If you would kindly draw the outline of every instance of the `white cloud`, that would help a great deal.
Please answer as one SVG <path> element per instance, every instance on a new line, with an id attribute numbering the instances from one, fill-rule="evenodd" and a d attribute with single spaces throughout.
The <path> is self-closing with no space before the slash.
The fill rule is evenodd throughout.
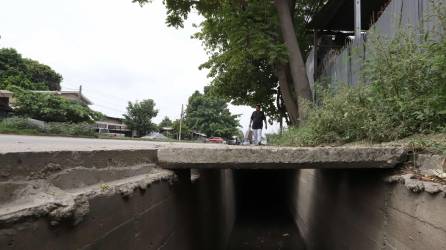
<path id="1" fill-rule="evenodd" d="M 165 10 L 160 0 L 156 1 L 142 8 L 128 0 L 10 0 L 1 0 L 0 5 L 0 47 L 14 47 L 23 55 L 49 65 L 65 77 L 61 87 L 71 89 L 83 85 L 84 94 L 94 102 L 93 108 L 109 115 L 120 116 L 125 110 L 127 102 L 149 98 L 154 99 L 160 112 L 155 121 L 159 121 L 165 116 L 178 118 L 182 104 L 186 104 L 189 96 L 196 90 L 201 90 L 210 81 L 206 77 L 207 72 L 198 70 L 198 66 L 205 61 L 207 57 L 199 41 L 189 38 L 196 31 L 190 23 L 200 23 L 200 17 L 193 13 L 184 29 L 177 30 L 165 26 Z M 246 107 L 230 107 L 234 113 L 243 114 L 241 121 L 242 126 L 247 127 L 251 109 Z"/>

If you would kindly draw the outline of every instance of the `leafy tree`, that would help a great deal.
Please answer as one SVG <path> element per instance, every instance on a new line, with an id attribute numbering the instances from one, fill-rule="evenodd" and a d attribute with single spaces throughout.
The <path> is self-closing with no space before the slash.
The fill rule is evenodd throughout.
<path id="1" fill-rule="evenodd" d="M 166 116 L 159 124 L 158 126 L 159 128 L 168 127 L 172 127 L 173 123 L 170 119 L 170 118 Z"/>
<path id="2" fill-rule="evenodd" d="M 14 102 L 15 109 L 15 113 L 20 116 L 28 117 L 49 122 L 71 122 L 75 123 L 84 122 L 92 122 L 101 118 L 103 114 L 92 110 L 87 106 L 77 102 L 65 99 L 62 97 L 50 94 L 40 93 L 36 93 L 22 89 L 18 87 L 10 87 L 10 89 L 14 91 L 15 103 Z"/>
<path id="3" fill-rule="evenodd" d="M 15 49 L 9 48 L 0 49 L 0 89 L 5 89 L 11 86 L 17 86 L 23 89 L 30 90 L 60 90 L 60 83 L 62 80 L 62 76 L 49 67 L 34 60 L 23 58 Z"/>
<path id="4" fill-rule="evenodd" d="M 50 90 L 61 90 L 60 84 L 62 80 L 62 76 L 46 65 L 42 64 L 37 61 L 25 58 L 24 61 L 26 68 L 27 74 L 31 82 L 45 86 Z"/>
<path id="5" fill-rule="evenodd" d="M 284 105 L 292 123 L 297 123 L 299 116 L 299 109 L 296 98 L 311 99 L 311 93 L 306 75 L 303 57 L 309 48 L 309 41 L 305 27 L 310 18 L 323 4 L 326 0 L 282 0 L 268 1 L 264 0 L 254 1 L 228 1 L 202 0 L 198 1 L 178 0 L 164 0 L 168 13 L 166 22 L 169 26 L 182 27 L 185 20 L 192 9 L 196 9 L 205 19 L 200 25 L 201 31 L 194 36 L 203 41 L 204 46 L 210 56 L 208 61 L 200 67 L 210 69 L 211 84 L 216 94 L 226 98 L 234 104 L 243 104 L 253 106 L 257 103 L 262 103 L 267 114 L 271 117 L 279 118 L 283 116 L 283 110 L 276 105 L 277 100 L 282 101 Z M 144 5 L 149 0 L 132 0 Z"/>
<path id="6" fill-rule="evenodd" d="M 140 102 L 136 101 L 135 103 L 129 102 L 127 109 L 127 114 L 124 114 L 124 123 L 132 130 L 136 130 L 140 136 L 146 135 L 146 134 L 156 130 L 157 128 L 156 124 L 153 123 L 152 120 L 158 114 L 158 110 L 155 109 L 155 102 L 151 99 L 147 99 Z"/>
<path id="7" fill-rule="evenodd" d="M 181 125 L 181 138 L 184 139 L 192 139 L 192 131 L 187 125 L 184 121 L 183 121 Z M 177 120 L 173 121 L 172 128 L 173 126 L 175 138 L 173 139 L 178 139 L 178 135 L 180 130 L 180 119 L 175 119 Z"/>
<path id="8" fill-rule="evenodd" d="M 203 133 L 209 136 L 219 136 L 227 138 L 231 137 L 233 135 L 238 133 L 238 128 L 240 127 L 238 119 L 238 115 L 232 115 L 230 112 L 224 99 L 211 95 L 210 93 L 205 91 L 205 95 L 197 91 L 189 97 L 184 123 L 187 127 L 195 131 Z"/>

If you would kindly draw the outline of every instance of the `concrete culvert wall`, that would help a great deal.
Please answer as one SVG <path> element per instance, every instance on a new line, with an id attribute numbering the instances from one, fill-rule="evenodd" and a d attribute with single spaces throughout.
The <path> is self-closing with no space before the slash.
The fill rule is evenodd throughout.
<path id="1" fill-rule="evenodd" d="M 177 157 L 179 164 L 166 158 L 179 150 L 181 145 L 176 145 L 174 151 L 164 151 L 161 165 L 158 148 L 126 150 L 0 153 L 0 240 L 0 249 L 151 249 L 194 250 L 289 249 L 446 249 L 446 186 L 415 180 L 411 175 L 392 168 L 404 158 L 404 149 L 346 149 L 324 148 L 321 152 L 316 148 L 300 150 L 281 148 L 281 153 L 289 162 L 281 167 L 281 158 L 270 159 L 264 155 L 276 152 L 274 148 L 253 147 L 245 149 L 245 153 L 263 155 L 264 163 L 248 163 L 252 156 L 243 159 L 243 164 L 237 164 L 237 157 L 209 165 L 205 158 L 191 158 L 184 152 Z M 417 165 L 427 161 L 429 166 L 419 171 L 432 171 L 432 165 L 443 165 L 434 171 L 444 171 L 445 158 L 427 156 L 416 158 Z M 225 153 L 215 159 L 230 157 L 232 150 L 240 156 L 239 147 L 222 146 L 221 151 L 213 144 L 211 154 Z M 315 167 L 320 160 L 327 163 L 318 169 L 298 169 L 304 167 Z M 200 145 L 194 145 L 186 151 L 201 150 Z M 333 163 L 336 167 L 345 166 L 350 169 L 336 169 L 327 162 Z M 365 160 L 368 166 L 376 169 L 361 169 Z M 341 158 L 346 151 L 353 157 Z M 355 150 L 360 150 L 362 154 L 354 155 Z M 323 159 L 316 156 L 325 155 Z"/>
<path id="2" fill-rule="evenodd" d="M 395 180 L 389 171 L 369 170 L 354 171 L 342 170 L 297 170 L 291 177 L 291 193 L 290 198 L 293 202 L 291 209 L 296 223 L 305 241 L 307 249 L 371 249 L 446 249 L 446 200 L 443 192 L 439 190 L 430 193 L 420 188 L 415 188 L 410 182 L 415 180 L 407 179 L 405 185 Z M 420 181 L 417 185 L 424 186 Z"/>
<path id="3" fill-rule="evenodd" d="M 404 171 L 367 169 L 355 170 L 326 170 L 305 169 L 301 170 L 235 170 L 235 184 L 237 207 L 237 217 L 229 244 L 229 250 L 250 249 L 359 249 L 363 250 L 382 249 L 446 249 L 446 190 L 444 185 L 415 179 Z M 427 157 L 429 161 L 435 157 Z"/>
<path id="4" fill-rule="evenodd" d="M 35 163 L 23 159 L 28 157 L 27 153 L 9 154 L 0 167 L 6 176 L 0 183 L 0 249 L 182 249 L 186 250 L 213 249 L 225 249 L 235 218 L 234 188 L 231 170 L 206 170 L 194 171 L 192 175 L 190 170 L 171 171 L 158 168 L 151 150 L 145 151 L 130 151 L 126 158 L 122 158 L 123 154 L 108 152 L 97 152 L 94 162 L 88 162 L 81 156 L 95 157 L 95 152 L 32 153 Z"/>

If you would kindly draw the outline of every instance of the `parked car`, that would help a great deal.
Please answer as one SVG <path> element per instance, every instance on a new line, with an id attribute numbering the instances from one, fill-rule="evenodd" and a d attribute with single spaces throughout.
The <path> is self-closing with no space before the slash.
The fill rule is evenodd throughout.
<path id="1" fill-rule="evenodd" d="M 208 138 L 207 141 L 207 142 L 214 143 L 226 143 L 226 142 L 223 138 L 219 137 L 210 137 L 212 138 Z"/>
<path id="2" fill-rule="evenodd" d="M 237 136 L 233 136 L 232 139 L 228 140 L 227 143 L 227 144 L 232 145 L 240 145 L 241 143 L 238 137 Z"/>

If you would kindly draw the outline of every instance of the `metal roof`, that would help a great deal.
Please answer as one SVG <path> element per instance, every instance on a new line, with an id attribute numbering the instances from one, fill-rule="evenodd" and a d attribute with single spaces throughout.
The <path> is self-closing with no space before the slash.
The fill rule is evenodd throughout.
<path id="1" fill-rule="evenodd" d="M 340 31 L 354 31 L 354 0 L 329 0 L 319 12 L 313 17 L 311 22 L 308 24 L 308 28 L 315 30 Z M 391 0 L 361 0 L 362 24 L 362 30 L 368 30 L 385 6 Z"/>
<path id="2" fill-rule="evenodd" d="M 13 93 L 13 92 L 6 90 L 0 90 L 0 97 L 12 97 Z"/>
<path id="3" fill-rule="evenodd" d="M 34 90 L 31 92 L 38 93 L 43 93 L 61 95 L 61 96 L 68 95 L 77 95 L 79 98 L 81 100 L 88 105 L 92 105 L 94 103 L 91 101 L 79 91 L 48 91 L 46 90 L 42 91 Z"/>

